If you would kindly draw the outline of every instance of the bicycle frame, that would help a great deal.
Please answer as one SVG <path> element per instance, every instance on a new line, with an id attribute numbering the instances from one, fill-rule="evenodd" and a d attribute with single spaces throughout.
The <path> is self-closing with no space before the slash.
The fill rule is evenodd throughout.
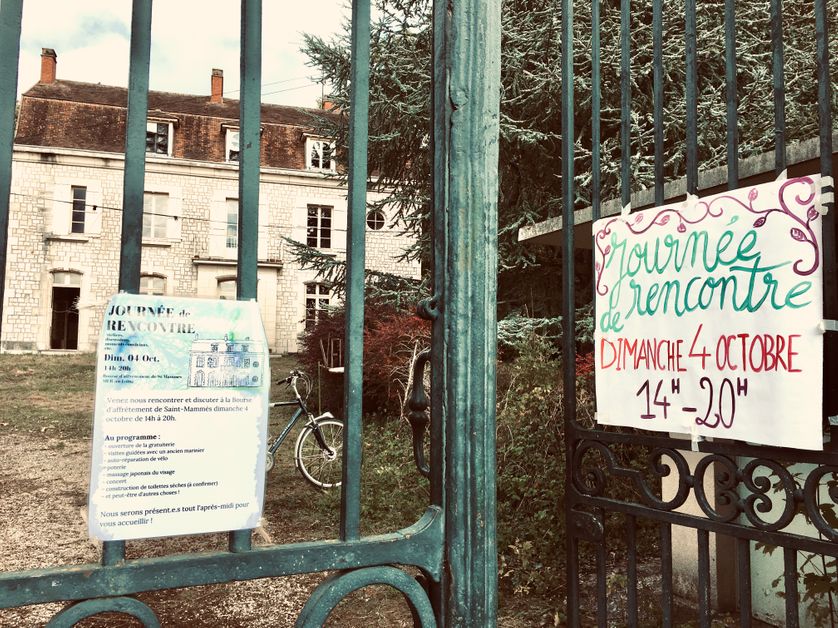
<path id="1" fill-rule="evenodd" d="M 271 454 L 275 454 L 278 449 L 287 437 L 291 430 L 303 414 L 308 414 L 307 410 L 300 400 L 292 400 L 294 401 L 273 402 L 269 403 L 269 408 L 280 407 L 288 407 L 296 405 L 299 406 L 289 421 L 280 433 L 269 446 L 268 450 Z"/>
<path id="2" fill-rule="evenodd" d="M 289 421 L 280 433 L 268 447 L 269 454 L 274 455 L 302 415 L 311 416 L 304 402 L 295 389 L 295 393 L 296 399 L 291 401 L 269 402 L 269 408 L 282 407 L 299 406 Z M 331 456 L 334 452 L 325 441 L 320 431 L 317 427 L 317 420 L 323 418 L 335 418 L 330 412 L 325 412 L 317 417 L 312 417 L 309 423 L 313 428 L 313 432 L 318 445 Z"/>

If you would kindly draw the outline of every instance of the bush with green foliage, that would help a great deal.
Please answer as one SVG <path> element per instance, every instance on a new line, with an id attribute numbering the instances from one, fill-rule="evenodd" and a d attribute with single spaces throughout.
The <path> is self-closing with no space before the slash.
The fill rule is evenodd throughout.
<path id="1" fill-rule="evenodd" d="M 561 365 L 558 358 L 550 357 L 553 352 L 549 341 L 537 335 L 532 335 L 518 345 L 516 360 L 499 364 L 498 380 L 497 431 L 497 520 L 500 584 L 503 592 L 509 594 L 544 594 L 554 591 L 562 578 L 561 568 L 556 559 L 564 541 L 564 520 L 561 506 L 564 496 L 564 477 L 565 461 L 561 407 Z"/>

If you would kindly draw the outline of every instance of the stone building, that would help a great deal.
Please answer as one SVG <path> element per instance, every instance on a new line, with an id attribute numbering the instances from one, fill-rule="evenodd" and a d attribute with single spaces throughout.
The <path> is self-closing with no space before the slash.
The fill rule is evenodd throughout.
<path id="1" fill-rule="evenodd" d="M 22 95 L 15 138 L 10 216 L 6 298 L 0 350 L 36 351 L 54 349 L 95 350 L 106 301 L 117 291 L 119 262 L 127 89 L 116 87 L 56 79 L 56 52 L 44 48 L 40 81 Z M 141 293 L 235 299 L 238 194 L 238 101 L 224 99 L 222 70 L 212 70 L 210 97 L 149 91 Z M 298 334 L 317 316 L 318 309 L 334 300 L 329 286 L 315 283 L 312 271 L 304 271 L 289 258 L 285 236 L 341 258 L 346 250 L 347 190 L 334 175 L 337 166 L 332 144 L 313 132 L 315 116 L 336 115 L 319 110 L 264 104 L 262 108 L 261 176 L 259 213 L 258 298 L 271 351 L 296 351 Z M 419 277 L 419 264 L 397 260 L 410 242 L 381 210 L 367 214 L 367 267 L 408 277 Z"/>

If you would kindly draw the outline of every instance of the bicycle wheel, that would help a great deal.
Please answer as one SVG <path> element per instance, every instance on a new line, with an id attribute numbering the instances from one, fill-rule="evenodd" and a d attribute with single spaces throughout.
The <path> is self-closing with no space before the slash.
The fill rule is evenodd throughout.
<path id="1" fill-rule="evenodd" d="M 325 443 L 329 449 L 323 449 L 318 441 L 313 426 L 306 426 L 300 433 L 295 446 L 295 461 L 299 470 L 307 481 L 320 488 L 326 489 L 340 486 L 342 481 L 343 422 L 338 419 L 320 419 L 316 424 Z"/>

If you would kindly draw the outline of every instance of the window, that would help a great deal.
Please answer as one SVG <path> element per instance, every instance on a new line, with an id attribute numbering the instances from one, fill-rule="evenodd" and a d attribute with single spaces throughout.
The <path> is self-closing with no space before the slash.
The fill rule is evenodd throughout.
<path id="1" fill-rule="evenodd" d="M 317 248 L 331 248 L 331 231 L 332 207 L 323 205 L 308 205 L 307 210 L 307 246 Z"/>
<path id="2" fill-rule="evenodd" d="M 86 206 L 87 188 L 83 186 L 71 186 L 72 200 L 71 233 L 85 233 L 85 220 Z"/>
<path id="3" fill-rule="evenodd" d="M 238 199 L 232 198 L 226 199 L 226 224 L 225 247 L 228 251 L 237 249 L 238 239 Z"/>
<path id="4" fill-rule="evenodd" d="M 334 150 L 334 144 L 327 140 L 307 139 L 307 165 L 308 169 L 331 171 L 335 171 Z"/>
<path id="5" fill-rule="evenodd" d="M 64 236 L 70 236 L 69 239 L 75 241 L 87 240 L 89 236 L 95 236 L 101 232 L 102 214 L 100 206 L 102 202 L 101 182 L 93 180 L 81 180 L 73 178 L 58 178 L 52 189 L 52 204 L 44 206 L 48 211 L 45 217 L 45 237 L 60 239 Z M 50 190 L 44 190 L 48 195 Z"/>
<path id="6" fill-rule="evenodd" d="M 384 213 L 380 210 L 372 210 L 366 214 L 366 223 L 369 229 L 374 230 L 380 230 L 384 227 L 385 223 L 385 218 Z"/>
<path id="7" fill-rule="evenodd" d="M 166 281 L 165 277 L 157 275 L 141 275 L 140 280 L 139 293 L 147 295 L 166 295 Z"/>
<path id="8" fill-rule="evenodd" d="M 171 123 L 151 121 L 147 123 L 146 144 L 146 152 L 161 155 L 171 155 Z"/>
<path id="9" fill-rule="evenodd" d="M 164 193 L 160 193 L 144 192 L 144 199 L 143 222 L 143 239 L 147 239 L 158 240 L 167 238 L 169 225 L 167 221 L 175 219 L 170 215 L 168 205 L 169 195 Z"/>
<path id="10" fill-rule="evenodd" d="M 229 162 L 235 162 L 239 161 L 239 129 L 226 129 L 225 152 L 225 160 Z"/>
<path id="11" fill-rule="evenodd" d="M 222 279 L 218 280 L 217 289 L 218 298 L 222 300 L 236 300 L 237 294 L 236 278 L 231 279 Z"/>
<path id="12" fill-rule="evenodd" d="M 320 311 L 329 305 L 330 299 L 329 295 L 330 293 L 328 286 L 321 284 L 306 284 L 305 315 L 305 328 L 308 329 L 312 328 L 318 320 Z"/>

